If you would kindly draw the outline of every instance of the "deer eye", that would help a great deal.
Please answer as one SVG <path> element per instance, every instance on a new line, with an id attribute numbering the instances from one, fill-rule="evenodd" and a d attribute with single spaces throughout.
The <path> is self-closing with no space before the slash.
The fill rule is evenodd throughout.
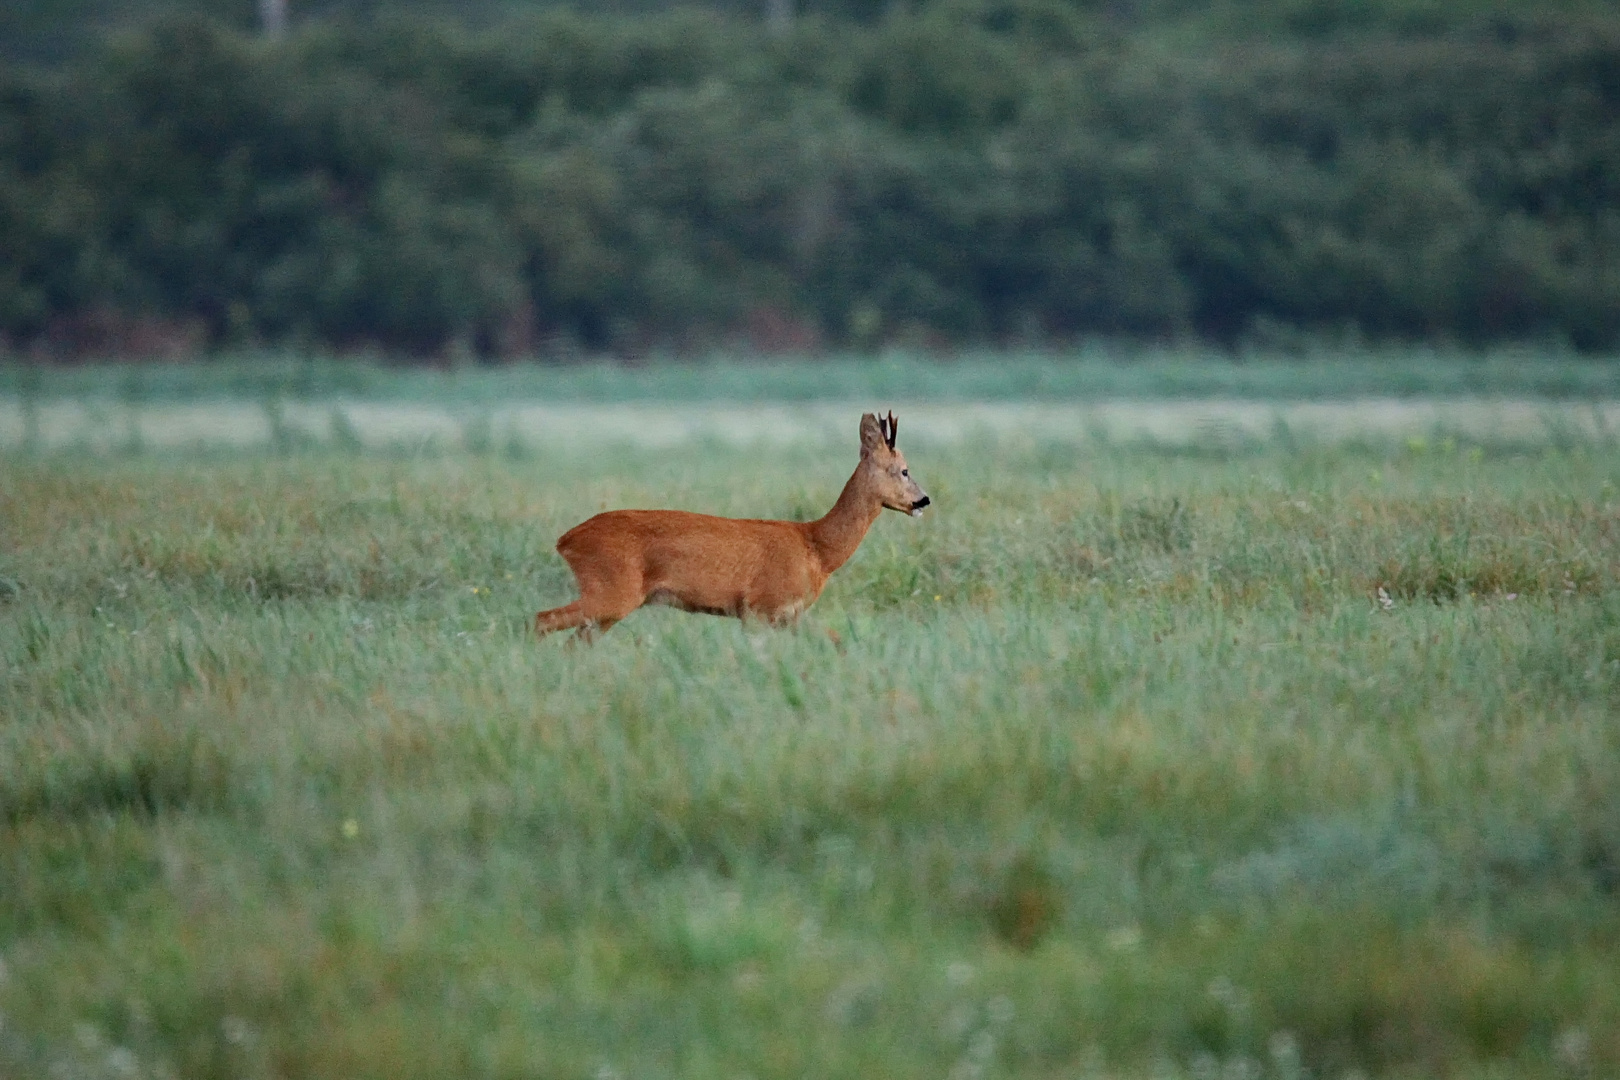
<path id="1" fill-rule="evenodd" d="M 909 469 L 902 469 L 900 474 L 904 477 L 909 477 Z"/>

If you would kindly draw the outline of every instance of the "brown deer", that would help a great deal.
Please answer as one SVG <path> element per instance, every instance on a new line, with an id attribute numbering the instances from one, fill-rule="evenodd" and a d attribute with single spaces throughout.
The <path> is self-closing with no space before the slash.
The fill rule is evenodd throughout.
<path id="1" fill-rule="evenodd" d="M 850 558 L 884 507 L 918 516 L 931 501 L 909 473 L 905 459 L 895 446 L 897 422 L 891 412 L 885 420 L 866 413 L 860 420 L 861 460 L 832 509 L 818 521 L 802 522 L 726 518 L 674 510 L 617 510 L 600 513 L 563 534 L 555 545 L 577 579 L 579 600 L 536 614 L 537 634 L 573 628 L 587 641 L 646 603 L 659 603 L 687 611 L 763 620 L 776 626 L 793 621 L 818 598 L 829 576 Z"/>

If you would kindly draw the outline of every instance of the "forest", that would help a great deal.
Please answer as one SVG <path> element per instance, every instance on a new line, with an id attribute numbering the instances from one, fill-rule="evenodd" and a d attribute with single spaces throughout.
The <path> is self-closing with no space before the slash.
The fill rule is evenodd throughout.
<path id="1" fill-rule="evenodd" d="M 427 359 L 544 357 L 1062 345 L 1093 339 L 1245 345 L 1325 339 L 1479 347 L 1518 341 L 1600 353 L 1620 346 L 1620 15 L 1595 4 L 1369 0 L 1196 3 L 1190 1 L 934 0 L 926 5 L 829 0 L 788 7 L 617 5 L 294 3 L 285 34 L 263 34 L 253 3 L 33 0 L 0 18 L 0 354 L 42 358 L 171 357 L 268 348 Z"/>

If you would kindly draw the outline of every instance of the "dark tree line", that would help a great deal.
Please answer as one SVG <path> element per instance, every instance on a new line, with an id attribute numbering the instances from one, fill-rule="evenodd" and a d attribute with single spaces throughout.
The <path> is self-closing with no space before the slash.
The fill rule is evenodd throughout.
<path id="1" fill-rule="evenodd" d="M 276 42 L 214 19 L 186 15 L 107 36 L 51 66 L 0 68 L 0 332 L 11 350 L 144 353 L 272 344 L 430 354 L 517 355 L 571 341 L 588 348 L 693 348 L 737 340 L 767 347 L 918 341 L 1053 341 L 1098 334 L 1233 341 L 1269 327 L 1465 343 L 1547 337 L 1595 351 L 1620 345 L 1620 15 L 1502 16 L 1395 27 L 1341 25 L 1182 35 L 1051 0 L 947 0 L 927 9 L 860 18 L 799 16 L 777 33 L 753 14 L 685 11 L 639 15 L 540 13 L 471 27 L 427 17 L 305 20 Z"/>

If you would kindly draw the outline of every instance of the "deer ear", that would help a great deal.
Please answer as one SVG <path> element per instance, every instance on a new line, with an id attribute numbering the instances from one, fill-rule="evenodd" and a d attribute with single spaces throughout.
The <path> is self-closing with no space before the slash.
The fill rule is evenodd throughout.
<path id="1" fill-rule="evenodd" d="M 866 456 L 873 452 L 881 445 L 885 445 L 886 441 L 878 419 L 874 414 L 869 413 L 862 416 L 860 424 L 860 438 L 862 455 Z"/>

